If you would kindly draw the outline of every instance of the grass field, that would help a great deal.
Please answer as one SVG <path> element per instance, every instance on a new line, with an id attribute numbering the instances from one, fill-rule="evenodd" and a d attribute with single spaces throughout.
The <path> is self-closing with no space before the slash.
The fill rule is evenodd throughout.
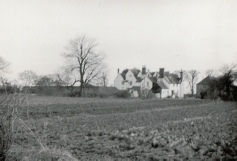
<path id="1" fill-rule="evenodd" d="M 21 116 L 26 126 L 18 121 L 15 126 L 16 140 L 11 150 L 13 156 L 30 160 L 57 160 L 64 158 L 64 160 L 148 160 L 181 159 L 188 160 L 192 159 L 201 160 L 212 160 L 224 158 L 228 158 L 237 159 L 237 102 L 215 102 L 210 100 L 188 99 L 166 99 L 162 100 L 152 99 L 99 99 L 79 98 L 53 97 L 33 96 L 23 108 Z"/>

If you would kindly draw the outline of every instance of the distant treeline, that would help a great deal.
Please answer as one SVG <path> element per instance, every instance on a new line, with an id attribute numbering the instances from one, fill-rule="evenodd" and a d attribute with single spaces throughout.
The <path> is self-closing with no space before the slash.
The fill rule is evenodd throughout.
<path id="1" fill-rule="evenodd" d="M 47 95 L 58 96 L 65 96 L 76 97 L 80 97 L 79 93 L 80 89 L 80 87 L 76 86 L 76 87 L 58 86 L 35 86 L 31 87 L 23 87 L 21 91 L 26 92 L 30 94 Z M 84 87 L 83 89 L 83 93 L 82 97 L 108 97 L 115 94 L 118 90 L 114 87 L 106 87 L 94 86 L 90 86 L 88 87 Z"/>
<path id="2" fill-rule="evenodd" d="M 94 86 L 84 87 L 83 90 L 83 95 L 79 95 L 80 87 L 76 86 L 77 87 L 56 86 L 34 86 L 32 87 L 23 87 L 21 91 L 24 92 L 31 94 L 43 95 L 54 96 L 60 96 L 79 97 L 94 97 L 105 98 L 109 97 L 126 98 L 130 97 L 130 93 L 126 90 L 118 90 L 114 87 L 108 87 Z"/>

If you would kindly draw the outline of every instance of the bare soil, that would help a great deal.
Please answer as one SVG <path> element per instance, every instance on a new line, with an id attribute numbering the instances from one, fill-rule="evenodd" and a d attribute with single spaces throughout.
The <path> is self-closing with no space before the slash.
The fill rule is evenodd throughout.
<path id="1" fill-rule="evenodd" d="M 57 160 L 64 155 L 68 161 L 74 159 L 83 160 L 177 160 L 200 160 L 237 159 L 237 102 L 216 102 L 209 100 L 205 100 L 193 99 L 189 100 L 179 99 L 167 99 L 163 100 L 151 99 L 144 100 L 140 99 L 90 99 L 76 98 L 56 97 L 44 97 L 34 96 L 24 108 L 21 117 L 34 133 L 36 137 L 33 136 L 30 131 L 25 129 L 20 122 L 16 122 L 16 140 L 12 149 L 12 155 L 16 158 L 26 158 L 29 160 Z M 38 137 L 47 150 L 43 150 L 35 138 Z M 61 157 L 58 151 L 61 151 Z"/>

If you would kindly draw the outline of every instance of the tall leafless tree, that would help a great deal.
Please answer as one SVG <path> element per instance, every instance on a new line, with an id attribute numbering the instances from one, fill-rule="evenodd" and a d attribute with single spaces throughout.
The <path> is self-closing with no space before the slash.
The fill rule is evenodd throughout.
<path id="1" fill-rule="evenodd" d="M 198 80 L 198 75 L 201 73 L 199 71 L 195 70 L 191 70 L 187 71 L 185 75 L 185 79 L 188 81 L 189 87 L 190 87 L 192 96 L 194 95 L 194 89 L 196 84 Z"/>
<path id="2" fill-rule="evenodd" d="M 218 80 L 219 87 L 222 87 L 219 89 L 225 92 L 226 92 L 226 99 L 230 99 L 231 95 L 231 90 L 233 83 L 234 82 L 236 78 L 235 77 L 236 73 L 235 68 L 236 70 L 236 65 L 232 65 L 228 66 L 229 65 L 225 65 L 221 68 L 220 73 L 221 71 L 221 75 Z"/>
<path id="3" fill-rule="evenodd" d="M 216 74 L 214 69 L 208 69 L 206 72 L 207 75 L 211 77 L 215 76 Z"/>
<path id="4" fill-rule="evenodd" d="M 176 74 L 180 79 L 181 77 L 181 72 L 182 74 L 182 78 L 183 80 L 186 76 L 186 71 L 184 70 L 176 70 L 172 73 Z"/>
<path id="5" fill-rule="evenodd" d="M 108 72 L 103 72 L 101 76 L 102 82 L 102 84 L 105 88 L 107 86 L 108 78 Z"/>
<path id="6" fill-rule="evenodd" d="M 96 50 L 97 45 L 98 45 L 93 38 L 90 38 L 84 35 L 84 36 L 79 37 L 74 39 L 70 41 L 68 46 L 67 46 L 66 50 L 63 55 L 66 60 L 67 64 L 65 68 L 66 73 L 71 73 L 75 75 L 75 79 L 72 83 L 71 86 L 75 85 L 78 81 L 80 84 L 80 88 L 79 95 L 81 95 L 82 97 L 84 87 L 89 84 L 95 79 L 96 79 L 101 72 L 104 68 L 105 67 L 103 62 L 104 58 L 104 55 Z"/>
<path id="7" fill-rule="evenodd" d="M 36 81 L 38 77 L 36 73 L 30 70 L 26 70 L 20 73 L 19 74 L 19 78 L 23 83 L 24 86 L 31 86 L 35 85 Z"/>
<path id="8" fill-rule="evenodd" d="M 10 63 L 6 61 L 3 57 L 0 56 L 0 83 L 3 84 L 5 83 L 2 83 L 6 81 L 4 77 L 4 74 L 8 71 Z"/>
<path id="9" fill-rule="evenodd" d="M 9 67 L 10 63 L 7 62 L 4 58 L 0 56 L 0 71 L 4 71 Z"/>

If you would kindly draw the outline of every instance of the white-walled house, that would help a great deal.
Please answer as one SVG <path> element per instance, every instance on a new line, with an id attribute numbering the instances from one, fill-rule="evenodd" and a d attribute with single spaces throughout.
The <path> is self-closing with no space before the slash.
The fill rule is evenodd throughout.
<path id="1" fill-rule="evenodd" d="M 182 72 L 181 70 L 180 77 L 176 74 L 171 73 L 167 72 L 164 71 L 164 68 L 160 68 L 160 72 L 147 72 L 145 66 L 143 66 L 142 71 L 138 73 L 134 73 L 133 70 L 125 70 L 124 72 L 120 73 L 119 74 L 119 69 L 117 76 L 114 81 L 114 85 L 117 89 L 122 90 L 130 90 L 133 94 L 135 93 L 134 97 L 138 96 L 137 92 L 138 93 L 142 93 L 144 91 L 150 91 L 150 90 L 154 93 L 156 97 L 161 98 L 171 97 L 173 98 L 177 97 L 182 98 L 184 97 L 184 87 L 182 79 L 183 79 Z"/>
<path id="2" fill-rule="evenodd" d="M 114 85 L 117 89 L 122 90 L 126 90 L 128 89 L 135 90 L 133 87 L 139 87 L 140 90 L 140 82 L 142 81 L 141 77 L 142 73 L 135 73 L 133 70 L 129 69 L 125 70 L 121 73 L 120 74 L 119 70 L 118 68 L 118 72 L 116 77 L 114 81 Z M 136 88 L 137 91 L 138 88 Z"/>

